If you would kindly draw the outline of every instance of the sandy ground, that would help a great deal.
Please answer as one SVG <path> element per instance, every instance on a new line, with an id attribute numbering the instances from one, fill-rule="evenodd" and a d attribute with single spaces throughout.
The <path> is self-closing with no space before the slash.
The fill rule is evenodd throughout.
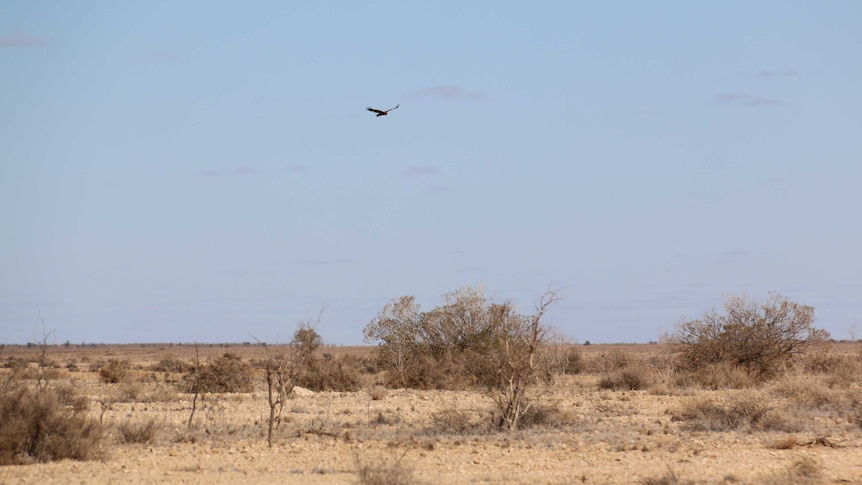
<path id="1" fill-rule="evenodd" d="M 81 462 L 67 460 L 53 463 L 0 467 L 0 484 L 79 484 L 220 483 L 243 484 L 272 483 L 360 483 L 360 469 L 384 468 L 390 478 L 399 476 L 409 483 L 648 483 L 855 483 L 862 483 L 862 430 L 842 416 L 825 413 L 798 432 L 690 431 L 672 417 L 672 410 L 697 396 L 722 395 L 715 391 L 692 391 L 668 393 L 598 390 L 596 376 L 564 376 L 543 398 L 544 403 L 559 411 L 557 422 L 516 432 L 466 431 L 440 424 L 447 410 L 478 424 L 490 419 L 493 403 L 480 392 L 389 390 L 376 401 L 367 390 L 351 393 L 298 393 L 286 406 L 271 449 L 266 443 L 267 400 L 262 389 L 246 394 L 209 395 L 197 412 L 191 430 L 186 426 L 192 404 L 189 395 L 177 394 L 175 400 L 160 402 L 117 402 L 104 409 L 97 402 L 116 385 L 99 384 L 95 373 L 70 373 L 69 382 L 94 400 L 89 411 L 94 419 L 101 419 L 110 429 L 101 460 Z M 159 429 L 154 441 L 147 444 L 121 444 L 115 427 L 123 422 L 138 423 L 155 419 Z M 801 463 L 815 464 L 816 478 L 803 480 L 793 469 Z"/>

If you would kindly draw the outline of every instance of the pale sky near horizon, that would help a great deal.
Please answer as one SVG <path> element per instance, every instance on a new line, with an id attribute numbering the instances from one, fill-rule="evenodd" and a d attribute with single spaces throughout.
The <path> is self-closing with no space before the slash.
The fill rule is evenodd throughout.
<path id="1" fill-rule="evenodd" d="M 328 344 L 361 344 L 363 327 L 393 298 L 413 294 L 426 310 L 442 303 L 441 295 L 467 285 L 482 285 L 493 300 L 513 299 L 524 313 L 547 287 L 563 287 L 563 298 L 546 320 L 579 342 L 648 342 L 736 293 L 763 299 L 770 290 L 816 308 L 817 325 L 841 340 L 862 331 L 862 2 L 762 1 L 707 2 L 309 1 L 0 2 L 0 344 L 41 340 L 40 315 L 55 341 L 78 343 L 287 341 L 298 323 L 325 308 L 318 330 Z M 378 119 L 365 107 L 392 108 L 400 108 Z"/>

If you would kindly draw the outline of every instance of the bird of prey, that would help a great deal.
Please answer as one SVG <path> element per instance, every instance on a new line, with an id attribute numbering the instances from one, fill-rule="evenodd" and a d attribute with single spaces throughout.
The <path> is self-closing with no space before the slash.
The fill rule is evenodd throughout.
<path id="1" fill-rule="evenodd" d="M 381 110 L 369 107 L 367 107 L 367 110 L 376 113 L 376 117 L 384 116 L 388 114 L 391 111 L 396 109 L 401 105 L 399 104 L 395 107 L 388 110 Z"/>

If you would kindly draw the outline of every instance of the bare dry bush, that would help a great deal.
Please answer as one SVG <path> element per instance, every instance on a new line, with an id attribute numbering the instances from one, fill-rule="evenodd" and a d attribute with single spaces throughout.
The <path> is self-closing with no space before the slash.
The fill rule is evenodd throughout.
<path id="1" fill-rule="evenodd" d="M 33 380 L 37 381 L 37 386 L 41 387 L 45 387 L 48 382 L 53 381 L 61 377 L 61 369 L 52 366 L 53 361 L 47 359 L 43 362 L 48 366 L 42 367 L 39 358 L 34 361 L 12 356 L 10 356 L 4 364 L 5 368 L 11 369 L 11 377 L 15 380 Z"/>
<path id="2" fill-rule="evenodd" d="M 708 397 L 701 397 L 690 400 L 679 408 L 671 412 L 673 421 L 683 421 L 686 429 L 698 431 L 732 431 L 739 430 L 748 432 L 759 431 L 782 431 L 795 432 L 800 430 L 801 425 L 780 411 L 769 406 L 763 396 L 754 392 L 732 393 L 724 403 Z"/>
<path id="3" fill-rule="evenodd" d="M 649 369 L 642 365 L 629 365 L 621 369 L 610 372 L 601 378 L 598 384 L 599 389 L 618 390 L 641 390 L 650 387 L 655 381 Z"/>
<path id="4" fill-rule="evenodd" d="M 778 397 L 788 399 L 794 408 L 798 418 L 808 416 L 813 422 L 817 416 L 827 416 L 840 418 L 858 426 L 862 424 L 862 390 L 855 388 L 845 389 L 830 387 L 821 380 L 805 375 L 790 377 L 774 382 L 769 389 L 769 393 Z"/>
<path id="5" fill-rule="evenodd" d="M 159 424 L 154 417 L 145 421 L 136 423 L 130 421 L 126 421 L 118 425 L 117 428 L 121 442 L 132 444 L 148 444 L 153 442 L 159 428 Z"/>
<path id="6" fill-rule="evenodd" d="M 9 355 L 3 365 L 4 368 L 9 369 L 14 373 L 21 373 L 25 369 L 29 367 L 29 362 L 19 357 L 13 355 Z"/>
<path id="7" fill-rule="evenodd" d="M 114 402 L 136 402 L 143 403 L 166 402 L 176 401 L 178 395 L 175 386 L 170 386 L 165 384 L 149 382 L 145 383 L 136 381 L 120 383 L 113 398 Z"/>
<path id="8" fill-rule="evenodd" d="M 675 472 L 669 468 L 665 474 L 658 477 L 649 477 L 643 478 L 638 482 L 643 485 L 694 485 L 695 482 L 691 480 L 683 480 L 677 476 Z"/>
<path id="9" fill-rule="evenodd" d="M 761 384 L 761 379 L 743 367 L 731 362 L 719 362 L 714 364 L 704 365 L 694 369 L 680 370 L 673 375 L 673 381 L 676 386 L 684 388 L 697 387 L 714 390 L 725 389 L 744 389 L 756 387 Z"/>
<path id="10" fill-rule="evenodd" d="M 149 370 L 156 372 L 174 373 L 181 374 L 188 371 L 190 364 L 187 362 L 177 358 L 170 356 L 162 359 L 157 363 L 150 366 Z"/>
<path id="11" fill-rule="evenodd" d="M 80 411 L 67 408 L 61 404 L 52 388 L 31 390 L 21 385 L 14 385 L 0 396 L 0 465 L 24 464 L 32 462 L 45 462 L 65 459 L 86 460 L 101 457 L 101 444 L 104 433 L 100 424 L 88 418 Z"/>
<path id="12" fill-rule="evenodd" d="M 555 376 L 579 374 L 585 370 L 585 364 L 581 350 L 568 342 L 562 337 L 549 334 L 547 341 L 538 354 L 539 366 L 547 371 L 546 380 L 552 380 Z"/>
<path id="13" fill-rule="evenodd" d="M 184 383 L 184 391 L 191 393 L 244 393 L 253 391 L 253 372 L 251 366 L 234 353 L 226 353 L 208 363 L 200 363 L 192 364 L 186 373 Z"/>
<path id="14" fill-rule="evenodd" d="M 765 485 L 805 485 L 823 483 L 823 466 L 816 457 L 806 455 L 798 458 L 785 468 L 765 478 L 762 482 Z"/>
<path id="15" fill-rule="evenodd" d="M 527 391 L 540 383 L 549 383 L 554 374 L 555 361 L 546 351 L 553 336 L 541 320 L 548 308 L 559 300 L 558 291 L 548 291 L 540 298 L 534 315 L 526 316 L 517 313 L 511 301 L 498 304 L 487 300 L 481 289 L 468 286 L 444 296 L 445 305 L 421 313 L 413 297 L 404 297 L 391 301 L 364 330 L 365 342 L 376 343 L 380 366 L 387 371 L 390 382 L 403 387 L 455 389 L 479 385 L 487 388 L 501 416 L 500 426 L 510 430 L 517 428 L 520 418 L 534 404 L 536 395 Z"/>
<path id="16" fill-rule="evenodd" d="M 105 383 L 114 384 L 124 382 L 128 379 L 131 365 L 128 361 L 124 360 L 110 359 L 99 371 L 99 375 L 102 382 Z"/>
<path id="17" fill-rule="evenodd" d="M 573 375 L 582 373 L 585 369 L 585 364 L 582 353 L 580 349 L 570 346 L 565 351 L 564 359 L 565 363 L 565 367 L 563 370 L 562 374 Z"/>
<path id="18" fill-rule="evenodd" d="M 538 404 L 531 407 L 521 418 L 519 425 L 521 429 L 536 428 L 554 429 L 563 428 L 571 425 L 577 420 L 572 413 L 561 410 L 557 405 Z"/>
<path id="19" fill-rule="evenodd" d="M 746 296 L 731 296 L 726 299 L 723 313 L 715 309 L 706 310 L 701 319 L 681 322 L 674 333 L 663 338 L 680 353 L 680 368 L 685 371 L 694 371 L 721 363 L 727 363 L 744 368 L 750 374 L 761 380 L 767 380 L 781 373 L 788 368 L 809 348 L 824 341 L 828 336 L 827 332 L 813 327 L 814 315 L 813 307 L 792 302 L 776 293 L 772 293 L 762 302 L 751 299 Z"/>
<path id="20" fill-rule="evenodd" d="M 376 401 L 381 401 L 387 397 L 388 392 L 385 386 L 378 384 L 372 384 L 368 389 L 369 396 L 371 400 Z"/>
<path id="21" fill-rule="evenodd" d="M 466 435 L 485 434 L 491 430 L 490 422 L 486 415 L 455 409 L 447 409 L 431 414 L 431 420 L 428 427 L 426 428 L 426 432 L 433 435 Z"/>
<path id="22" fill-rule="evenodd" d="M 817 409 L 825 407 L 837 399 L 839 393 L 831 390 L 819 379 L 813 379 L 807 376 L 792 376 L 773 382 L 769 388 L 769 393 L 775 396 L 789 399 L 794 403 L 799 406 L 810 409 Z"/>
<path id="23" fill-rule="evenodd" d="M 268 420 L 267 439 L 268 446 L 272 447 L 273 429 L 277 422 L 280 423 L 285 400 L 290 396 L 300 374 L 306 367 L 314 351 L 323 343 L 321 338 L 310 322 L 300 322 L 287 351 L 272 353 L 267 346 L 264 364 L 267 392 L 267 402 L 270 409 Z M 321 320 L 322 309 L 317 321 Z"/>
<path id="24" fill-rule="evenodd" d="M 324 353 L 322 357 L 311 355 L 296 377 L 296 385 L 317 392 L 324 391 L 353 392 L 360 389 L 361 383 L 359 372 L 363 365 L 359 358 L 349 355 L 334 356 L 329 353 Z"/>
<path id="25" fill-rule="evenodd" d="M 618 349 L 614 349 L 608 352 L 602 352 L 594 356 L 588 361 L 586 365 L 590 372 L 598 374 L 603 376 L 615 371 L 623 369 L 632 365 L 634 361 L 632 357 L 624 351 Z"/>
<path id="26" fill-rule="evenodd" d="M 494 378 L 489 387 L 491 396 L 501 415 L 500 426 L 512 431 L 519 427 L 521 420 L 537 402 L 537 395 L 531 391 L 540 379 L 549 375 L 548 370 L 540 367 L 537 357 L 547 341 L 547 328 L 540 322 L 548 308 L 559 300 L 558 292 L 549 290 L 541 298 L 536 306 L 536 313 L 531 316 L 523 316 L 515 313 L 513 307 L 507 303 L 492 308 L 493 324 L 491 334 L 491 346 L 484 353 L 483 371 L 479 374 L 482 379 Z"/>
<path id="27" fill-rule="evenodd" d="M 127 381 L 118 385 L 115 397 L 115 402 L 141 402 L 144 391 L 144 385 L 140 382 L 135 382 Z"/>
<path id="28" fill-rule="evenodd" d="M 379 460 L 367 462 L 356 453 L 357 475 L 360 485 L 408 485 L 416 482 L 413 476 L 414 472 L 412 468 L 406 466 L 403 462 L 406 451 L 401 456 L 393 460 Z"/>
<path id="29" fill-rule="evenodd" d="M 89 405 L 89 399 L 85 396 L 79 395 L 72 384 L 66 383 L 56 383 L 51 386 L 60 404 L 73 407 L 76 411 L 85 411 Z"/>
<path id="30" fill-rule="evenodd" d="M 826 376 L 828 385 L 832 387 L 848 388 L 861 381 L 862 381 L 862 356 L 835 355 L 828 352 L 828 348 L 824 347 L 822 351 L 814 353 L 806 357 L 803 367 L 807 372 L 821 374 Z"/>
<path id="31" fill-rule="evenodd" d="M 392 387 L 427 389 L 444 389 L 463 388 L 470 379 L 466 370 L 464 350 L 472 344 L 471 339 L 481 334 L 484 329 L 482 315 L 485 302 L 480 290 L 465 288 L 460 294 L 454 293 L 446 295 L 448 305 L 423 313 L 413 297 L 407 296 L 391 301 L 364 329 L 364 340 L 369 343 L 378 343 L 376 350 L 378 367 L 386 371 L 387 383 Z"/>

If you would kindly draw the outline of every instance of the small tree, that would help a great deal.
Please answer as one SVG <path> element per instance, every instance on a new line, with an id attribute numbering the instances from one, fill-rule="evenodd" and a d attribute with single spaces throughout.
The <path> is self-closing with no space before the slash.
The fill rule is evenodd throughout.
<path id="1" fill-rule="evenodd" d="M 765 301 L 757 301 L 749 298 L 745 295 L 728 297 L 723 305 L 724 313 L 714 308 L 707 310 L 700 319 L 680 322 L 672 335 L 666 336 L 665 340 L 674 345 L 679 352 L 683 366 L 691 371 L 720 363 L 728 363 L 739 366 L 753 374 L 763 378 L 771 377 L 784 367 L 790 364 L 811 345 L 823 342 L 828 336 L 828 332 L 814 328 L 814 307 L 792 302 L 776 293 L 770 293 Z"/>
<path id="2" fill-rule="evenodd" d="M 191 429 L 195 412 L 197 408 L 198 398 L 203 402 L 202 393 L 206 391 L 203 388 L 202 371 L 203 367 L 200 361 L 198 346 L 196 341 L 194 345 L 195 357 L 194 363 L 188 369 L 185 378 L 185 384 L 188 388 L 188 391 L 193 394 L 192 406 L 187 424 L 188 429 Z M 105 410 L 106 406 L 103 402 L 103 415 Z"/>
<path id="3" fill-rule="evenodd" d="M 534 398 L 528 395 L 529 389 L 553 374 L 553 359 L 543 357 L 550 332 L 541 321 L 548 308 L 559 299 L 558 291 L 549 291 L 539 300 L 535 315 L 525 316 L 517 313 L 512 302 L 494 303 L 485 298 L 481 289 L 468 286 L 443 296 L 446 304 L 422 313 L 412 297 L 404 297 L 392 301 L 364 330 L 366 343 L 378 342 L 379 365 L 393 374 L 398 384 L 407 387 L 462 387 L 468 385 L 485 385 L 501 414 L 500 426 L 510 430 L 517 428 L 523 416 L 533 404 Z"/>
<path id="4" fill-rule="evenodd" d="M 207 393 L 240 393 L 253 391 L 253 371 L 250 365 L 242 360 L 238 355 L 227 353 L 206 363 L 200 361 L 197 342 L 195 344 L 195 360 L 185 373 L 183 385 L 186 392 L 193 394 L 192 407 L 188 422 L 188 429 L 192 426 L 193 418 L 197 408 L 198 397 L 202 403 Z"/>
<path id="5" fill-rule="evenodd" d="M 494 305 L 485 298 L 482 289 L 468 286 L 444 295 L 445 304 L 426 312 L 420 312 L 413 296 L 407 296 L 391 301 L 377 317 L 365 327 L 364 334 L 366 343 L 378 343 L 378 364 L 390 372 L 389 378 L 404 387 L 431 388 L 445 388 L 462 387 L 476 381 L 473 354 L 486 341 L 492 330 L 491 309 Z"/>
<path id="6" fill-rule="evenodd" d="M 377 348 L 379 365 L 383 368 L 392 371 L 397 376 L 397 380 L 400 386 L 405 387 L 409 386 L 418 366 L 422 323 L 422 316 L 413 296 L 404 296 L 388 303 L 375 319 L 363 329 L 365 343 L 380 342 Z"/>
<path id="7" fill-rule="evenodd" d="M 311 323 L 306 321 L 299 324 L 286 352 L 273 353 L 266 347 L 264 364 L 268 403 L 270 410 L 268 422 L 267 443 L 271 448 L 273 428 L 276 422 L 280 423 L 283 409 L 283 404 L 292 392 L 296 379 L 316 349 L 322 345 L 322 339 Z"/>
<path id="8" fill-rule="evenodd" d="M 56 331 L 54 330 L 45 333 L 44 328 L 44 322 L 42 323 L 43 333 L 43 337 L 40 344 L 41 350 L 39 361 L 39 372 L 37 382 L 37 386 L 43 389 L 48 387 L 49 382 L 49 375 L 48 366 L 47 349 L 48 345 L 47 342 L 50 335 Z M 40 313 L 40 320 L 41 318 L 41 311 Z"/>
<path id="9" fill-rule="evenodd" d="M 489 374 L 494 376 L 493 384 L 490 390 L 492 398 L 501 414 L 500 425 L 508 430 L 517 429 L 522 418 L 536 402 L 535 398 L 528 395 L 528 390 L 541 381 L 549 371 L 539 359 L 539 354 L 548 342 L 549 330 L 541 321 L 548 308 L 560 299 L 558 291 L 550 290 L 542 296 L 536 306 L 536 314 L 529 316 L 518 315 L 511 304 L 495 305 L 492 309 L 493 316 L 492 343 L 486 358 L 491 366 Z"/>

